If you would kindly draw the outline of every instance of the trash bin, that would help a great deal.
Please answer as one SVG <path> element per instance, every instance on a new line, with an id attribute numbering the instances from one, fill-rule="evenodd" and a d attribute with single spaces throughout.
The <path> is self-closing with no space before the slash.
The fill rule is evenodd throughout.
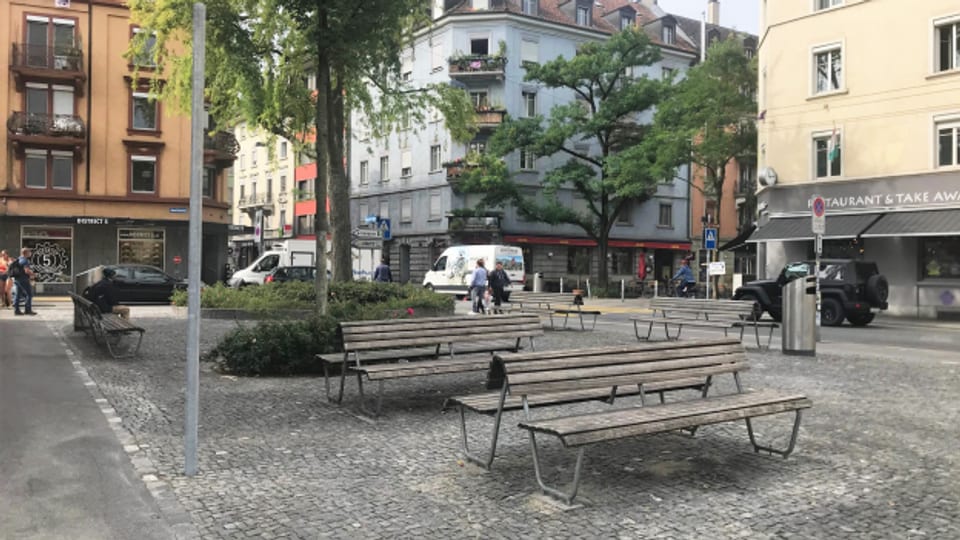
<path id="1" fill-rule="evenodd" d="M 537 272 L 533 274 L 533 292 L 543 292 L 543 272 Z"/>
<path id="2" fill-rule="evenodd" d="M 782 341 L 782 350 L 784 354 L 805 355 L 812 356 L 816 354 L 816 285 L 814 276 L 803 276 L 787 283 L 783 288 Z"/>
<path id="3" fill-rule="evenodd" d="M 74 282 L 74 293 L 82 296 L 84 291 L 102 279 L 104 266 L 100 265 L 87 270 L 76 275 Z M 75 305 L 74 310 L 74 331 L 79 331 L 84 330 L 83 320 Z"/>

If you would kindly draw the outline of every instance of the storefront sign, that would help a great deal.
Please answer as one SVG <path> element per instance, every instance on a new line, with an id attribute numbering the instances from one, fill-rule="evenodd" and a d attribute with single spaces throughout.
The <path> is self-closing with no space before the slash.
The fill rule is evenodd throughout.
<path id="1" fill-rule="evenodd" d="M 142 264 L 155 266 L 163 269 L 165 231 L 161 229 L 118 229 L 118 263 L 123 264 Z"/>
<path id="2" fill-rule="evenodd" d="M 97 217 L 80 217 L 76 218 L 77 225 L 109 225 L 110 221 L 109 218 Z"/>
<path id="3" fill-rule="evenodd" d="M 823 198 L 826 210 L 833 213 L 874 212 L 889 210 L 946 208 L 960 207 L 960 172 L 930 174 L 862 180 L 847 182 L 825 182 L 796 185 L 783 185 L 765 189 L 758 194 L 758 199 L 761 203 L 766 202 L 772 215 L 791 214 L 808 214 L 812 209 L 812 202 L 815 190 Z"/>
<path id="4" fill-rule="evenodd" d="M 186 207 L 172 207 L 168 209 L 171 214 L 186 214 L 188 210 Z"/>
<path id="5" fill-rule="evenodd" d="M 41 226 L 23 226 L 21 230 L 21 245 L 32 249 L 31 262 L 32 270 L 36 273 L 36 282 L 47 283 L 72 283 L 72 249 L 73 231 L 72 227 L 55 226 L 51 227 Z"/>

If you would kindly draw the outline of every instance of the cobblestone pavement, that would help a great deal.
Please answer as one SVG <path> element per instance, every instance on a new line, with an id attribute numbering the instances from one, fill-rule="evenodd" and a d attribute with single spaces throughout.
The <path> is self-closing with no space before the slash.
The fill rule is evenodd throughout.
<path id="1" fill-rule="evenodd" d="M 509 538 L 532 537 L 571 538 L 960 538 L 960 483 L 957 426 L 960 422 L 960 363 L 920 357 L 890 358 L 821 355 L 815 359 L 749 352 L 754 368 L 745 375 L 747 385 L 801 392 L 813 399 L 814 408 L 805 413 L 796 452 L 787 460 L 753 453 L 741 423 L 702 428 L 694 439 L 670 433 L 589 447 L 577 509 L 563 509 L 537 494 L 528 442 L 514 426 L 520 414 L 506 416 L 497 460 L 489 473 L 459 460 L 457 415 L 440 413 L 443 397 L 482 390 L 482 375 L 458 375 L 387 383 L 383 418 L 375 424 L 355 416 L 356 385 L 349 380 L 345 409 L 326 403 L 321 378 L 234 378 L 201 367 L 200 476 L 182 477 L 185 319 L 168 308 L 134 308 L 134 315 L 148 330 L 139 360 L 111 361 L 69 325 L 67 308 L 45 310 L 44 319 L 67 335 L 83 364 L 133 436 L 160 481 L 167 483 L 204 538 Z M 635 342 L 631 328 L 604 326 L 602 320 L 595 332 L 547 332 L 537 348 L 563 348 Z M 565 481 L 572 475 L 573 455 L 548 442 L 546 464 L 548 473 Z M 793 419 L 784 415 L 757 420 L 761 438 L 783 442 Z M 204 320 L 201 336 L 204 351 L 237 322 Z M 471 420 L 473 432 L 488 437 L 489 418 Z M 605 406 L 597 403 L 579 406 L 582 410 Z"/>

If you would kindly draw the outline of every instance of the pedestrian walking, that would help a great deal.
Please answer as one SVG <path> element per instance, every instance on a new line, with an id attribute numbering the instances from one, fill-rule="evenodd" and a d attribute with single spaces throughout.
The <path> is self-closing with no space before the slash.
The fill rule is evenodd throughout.
<path id="1" fill-rule="evenodd" d="M 0 250 L 0 307 L 7 308 L 12 306 L 12 300 L 10 296 L 10 291 L 12 287 L 12 280 L 10 280 L 8 274 L 9 266 L 12 260 L 6 250 Z"/>
<path id="2" fill-rule="evenodd" d="M 376 282 L 392 282 L 392 276 L 390 268 L 388 262 L 386 258 L 381 258 L 380 266 L 379 264 L 374 272 L 373 279 Z"/>
<path id="3" fill-rule="evenodd" d="M 89 291 L 87 298 L 99 308 L 101 313 L 112 313 L 117 315 L 121 318 L 129 320 L 130 308 L 119 304 L 117 300 L 117 288 L 114 279 L 116 273 L 114 269 L 106 267 L 103 271 L 103 277 Z"/>
<path id="4" fill-rule="evenodd" d="M 30 248 L 25 247 L 21 249 L 21 256 L 9 265 L 8 273 L 14 282 L 14 293 L 13 297 L 14 311 L 14 315 L 36 315 L 32 308 L 32 297 L 31 280 L 36 276 L 31 267 L 30 260 L 32 253 Z M 20 305 L 22 301 L 24 305 L 24 310 L 20 311 Z"/>
<path id="5" fill-rule="evenodd" d="M 494 313 L 502 313 L 502 302 L 504 299 L 504 293 L 505 289 L 510 283 L 509 276 L 503 267 L 503 263 L 499 261 L 495 263 L 495 268 L 490 274 L 488 278 L 492 293 L 494 309 Z"/>
<path id="6" fill-rule="evenodd" d="M 476 267 L 471 278 L 471 285 L 470 289 L 473 306 L 473 313 L 483 313 L 483 296 L 487 286 L 487 271 L 483 258 L 476 260 Z"/>

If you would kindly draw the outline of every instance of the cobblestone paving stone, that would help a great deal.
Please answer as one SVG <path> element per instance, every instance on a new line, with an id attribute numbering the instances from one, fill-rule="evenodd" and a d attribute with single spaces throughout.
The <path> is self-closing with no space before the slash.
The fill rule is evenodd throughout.
<path id="1" fill-rule="evenodd" d="M 960 366 L 919 357 L 896 359 L 824 355 L 814 359 L 750 351 L 753 369 L 744 376 L 746 385 L 804 392 L 815 404 L 804 416 L 797 449 L 788 460 L 753 453 L 741 423 L 702 427 L 695 438 L 666 434 L 599 445 L 587 449 L 578 507 L 567 511 L 537 494 L 527 438 L 514 426 L 520 414 L 506 416 L 495 467 L 489 473 L 459 460 L 457 414 L 439 411 L 444 397 L 483 390 L 483 375 L 455 375 L 386 383 L 383 419 L 373 424 L 355 415 L 356 383 L 348 379 L 344 409 L 326 403 L 321 378 L 235 378 L 201 367 L 200 476 L 182 477 L 185 320 L 155 309 L 137 321 L 148 329 L 139 360 L 111 361 L 80 334 L 72 333 L 65 310 L 44 315 L 57 319 L 90 374 L 156 468 L 159 479 L 168 483 L 204 538 L 533 538 L 960 538 L 960 486 L 957 426 L 960 421 Z M 595 332 L 547 332 L 537 348 L 552 349 L 635 342 L 631 329 L 604 327 L 602 320 Z M 546 472 L 564 483 L 572 477 L 573 455 L 547 439 Z M 783 442 L 789 434 L 792 416 L 757 419 L 761 439 Z M 202 347 L 206 351 L 237 322 L 203 320 Z M 476 416 L 468 423 L 479 445 L 489 434 L 490 419 Z M 583 411 L 606 406 L 595 403 L 576 406 Z"/>

